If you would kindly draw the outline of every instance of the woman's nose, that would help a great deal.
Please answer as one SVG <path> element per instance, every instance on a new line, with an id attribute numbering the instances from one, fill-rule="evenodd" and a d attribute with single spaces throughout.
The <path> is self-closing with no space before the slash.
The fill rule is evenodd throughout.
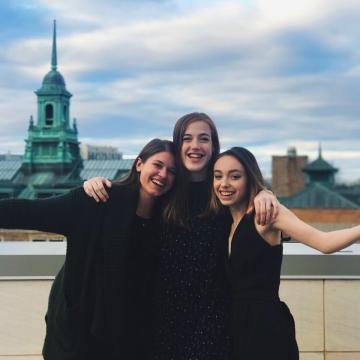
<path id="1" fill-rule="evenodd" d="M 167 167 L 164 167 L 160 169 L 159 174 L 161 177 L 166 178 L 168 174 L 168 172 L 166 168 Z"/>
<path id="2" fill-rule="evenodd" d="M 194 138 L 191 143 L 191 147 L 194 148 L 199 148 L 199 143 L 198 139 Z"/>
<path id="3" fill-rule="evenodd" d="M 228 179 L 225 177 L 224 176 L 221 180 L 221 186 L 223 187 L 227 187 L 228 185 Z"/>

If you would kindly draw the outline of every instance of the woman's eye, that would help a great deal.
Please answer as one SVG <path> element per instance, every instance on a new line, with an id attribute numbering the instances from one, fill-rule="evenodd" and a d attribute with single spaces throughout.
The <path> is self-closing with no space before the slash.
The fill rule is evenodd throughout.
<path id="1" fill-rule="evenodd" d="M 184 137 L 183 140 L 183 142 L 187 142 L 191 141 L 191 138 L 189 137 Z"/>
<path id="2" fill-rule="evenodd" d="M 210 141 L 211 140 L 207 137 L 203 137 L 205 138 L 200 138 L 200 141 L 204 143 L 206 143 Z"/>
<path id="3" fill-rule="evenodd" d="M 154 166 L 157 168 L 161 168 L 162 166 L 162 165 L 158 163 L 154 163 Z"/>
<path id="4" fill-rule="evenodd" d="M 232 178 L 234 180 L 238 180 L 242 177 L 238 175 L 237 175 L 233 175 Z"/>
<path id="5" fill-rule="evenodd" d="M 221 179 L 221 175 L 214 175 L 214 179 L 216 180 L 220 180 Z"/>

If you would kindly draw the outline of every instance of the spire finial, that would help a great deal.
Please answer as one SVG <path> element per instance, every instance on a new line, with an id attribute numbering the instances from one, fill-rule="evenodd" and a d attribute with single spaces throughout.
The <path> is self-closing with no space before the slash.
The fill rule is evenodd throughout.
<path id="1" fill-rule="evenodd" d="M 322 149 L 321 142 L 319 142 L 319 151 L 318 149 L 319 153 L 319 158 L 322 158 Z"/>
<path id="2" fill-rule="evenodd" d="M 54 20 L 53 31 L 53 38 L 52 51 L 51 68 L 53 70 L 57 70 L 57 56 L 56 39 L 56 20 Z"/>

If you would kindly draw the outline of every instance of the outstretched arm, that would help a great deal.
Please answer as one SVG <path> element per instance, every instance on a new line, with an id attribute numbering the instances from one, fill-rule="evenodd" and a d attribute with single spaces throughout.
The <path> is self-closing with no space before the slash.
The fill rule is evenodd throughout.
<path id="1" fill-rule="evenodd" d="M 110 188 L 112 184 L 109 180 L 103 177 L 94 177 L 84 182 L 83 187 L 84 190 L 87 195 L 94 198 L 95 201 L 98 202 L 100 201 L 105 202 L 109 199 L 109 195 L 105 187 Z"/>
<path id="2" fill-rule="evenodd" d="M 272 224 L 272 227 L 284 232 L 289 235 L 295 240 L 314 248 L 324 253 L 330 253 L 338 251 L 346 247 L 359 240 L 360 240 L 360 226 L 356 226 L 352 228 L 328 232 L 321 231 L 307 224 L 301 220 L 293 213 L 281 204 L 279 207 L 279 214 Z"/>
<path id="3" fill-rule="evenodd" d="M 7 228 L 28 229 L 52 232 L 58 233 L 66 235 L 71 231 L 76 221 L 77 215 L 77 206 L 81 197 L 86 197 L 80 187 L 63 195 L 45 199 L 30 200 L 18 199 L 9 199 L 0 201 L 0 228 Z"/>

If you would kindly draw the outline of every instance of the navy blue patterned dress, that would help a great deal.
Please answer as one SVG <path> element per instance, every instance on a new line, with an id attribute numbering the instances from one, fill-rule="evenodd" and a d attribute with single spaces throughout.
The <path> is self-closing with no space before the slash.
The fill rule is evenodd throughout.
<path id="1" fill-rule="evenodd" d="M 162 226 L 158 274 L 153 299 L 153 352 L 152 359 L 157 360 L 229 360 L 229 303 L 228 288 L 225 269 L 227 229 L 220 220 L 197 217 L 205 209 L 208 199 L 207 185 L 203 182 L 190 184 L 189 200 L 191 212 L 190 225 L 188 229 L 177 227 Z"/>

